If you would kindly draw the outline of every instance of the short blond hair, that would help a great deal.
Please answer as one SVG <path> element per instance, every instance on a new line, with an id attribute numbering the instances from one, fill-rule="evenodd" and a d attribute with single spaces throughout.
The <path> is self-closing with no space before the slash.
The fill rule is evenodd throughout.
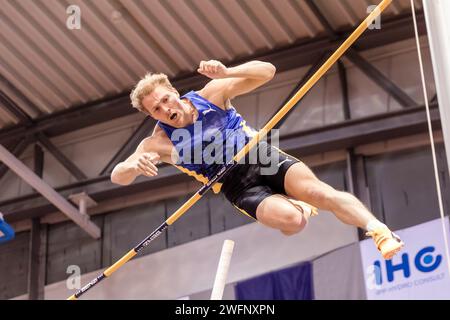
<path id="1" fill-rule="evenodd" d="M 136 85 L 132 91 L 131 91 L 130 95 L 132 106 L 142 112 L 147 112 L 142 104 L 143 99 L 149 94 L 158 86 L 164 86 L 170 89 L 175 90 L 168 78 L 168 76 L 162 73 L 147 73 Z"/>

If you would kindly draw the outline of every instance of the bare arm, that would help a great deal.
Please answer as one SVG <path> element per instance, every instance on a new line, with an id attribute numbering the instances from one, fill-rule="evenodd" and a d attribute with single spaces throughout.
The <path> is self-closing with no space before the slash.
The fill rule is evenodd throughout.
<path id="1" fill-rule="evenodd" d="M 230 100 L 238 96 L 249 92 L 259 87 L 272 79 L 276 71 L 276 67 L 269 63 L 260 61 L 252 61 L 230 68 L 225 67 L 221 62 L 213 60 L 206 62 L 202 61 L 198 69 L 198 72 L 212 79 L 201 91 L 202 96 L 206 97 L 213 100 L 222 100 L 224 106 L 230 98 Z"/>
<path id="2" fill-rule="evenodd" d="M 156 166 L 160 159 L 161 158 L 156 144 L 156 137 L 152 136 L 147 138 L 146 138 L 140 143 L 135 152 L 124 161 L 116 165 L 111 174 L 111 181 L 116 184 L 125 185 L 131 184 L 139 175 L 143 175 L 151 177 L 157 175 L 158 170 Z"/>

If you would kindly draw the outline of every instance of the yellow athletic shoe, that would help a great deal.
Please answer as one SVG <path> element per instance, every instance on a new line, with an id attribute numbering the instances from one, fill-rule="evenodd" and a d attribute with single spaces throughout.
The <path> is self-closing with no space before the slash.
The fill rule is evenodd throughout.
<path id="1" fill-rule="evenodd" d="M 371 236 L 375 242 L 377 248 L 381 253 L 384 259 L 388 260 L 392 258 L 395 254 L 401 250 L 404 245 L 399 236 L 394 233 L 387 228 L 382 227 L 366 233 L 367 236 Z"/>

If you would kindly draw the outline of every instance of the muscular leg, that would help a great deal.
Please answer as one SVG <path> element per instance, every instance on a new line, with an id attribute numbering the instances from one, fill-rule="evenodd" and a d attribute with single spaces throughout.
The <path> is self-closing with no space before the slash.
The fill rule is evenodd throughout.
<path id="1" fill-rule="evenodd" d="M 330 211 L 335 214 L 338 219 L 347 224 L 360 227 L 365 229 L 369 221 L 377 220 L 360 201 L 354 196 L 349 193 L 335 190 L 334 188 L 319 180 L 309 168 L 303 162 L 292 165 L 288 170 L 285 177 L 285 189 L 287 194 L 295 199 L 299 199 L 319 208 L 325 210 Z"/>
<path id="2" fill-rule="evenodd" d="M 402 248 L 404 244 L 399 237 L 389 230 L 389 228 L 375 218 L 371 212 L 355 197 L 348 193 L 336 190 L 327 184 L 319 180 L 305 164 L 300 162 L 293 165 L 287 170 L 284 181 L 286 194 L 291 197 L 308 203 L 320 209 L 331 211 L 340 220 L 345 223 L 368 230 L 368 235 L 372 236 L 377 248 L 385 259 L 390 259 Z"/>
<path id="3" fill-rule="evenodd" d="M 307 212 L 304 212 L 286 197 L 282 195 L 276 194 L 264 199 L 257 207 L 256 215 L 259 222 L 271 228 L 279 229 L 284 235 L 292 235 L 301 231 L 305 227 L 309 216 Z"/>

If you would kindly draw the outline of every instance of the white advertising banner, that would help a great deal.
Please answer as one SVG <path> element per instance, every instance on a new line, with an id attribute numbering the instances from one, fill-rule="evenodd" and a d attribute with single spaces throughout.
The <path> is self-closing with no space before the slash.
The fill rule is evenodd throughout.
<path id="1" fill-rule="evenodd" d="M 379 300 L 434 299 L 450 299 L 450 278 L 445 251 L 444 238 L 441 220 L 438 219 L 396 232 L 405 243 L 405 248 L 390 260 L 384 260 L 376 248 L 372 239 L 368 239 L 360 242 L 360 246 L 363 268 L 365 275 L 366 292 L 368 300 Z M 449 230 L 449 220 L 447 216 L 445 222 L 446 230 Z"/>

